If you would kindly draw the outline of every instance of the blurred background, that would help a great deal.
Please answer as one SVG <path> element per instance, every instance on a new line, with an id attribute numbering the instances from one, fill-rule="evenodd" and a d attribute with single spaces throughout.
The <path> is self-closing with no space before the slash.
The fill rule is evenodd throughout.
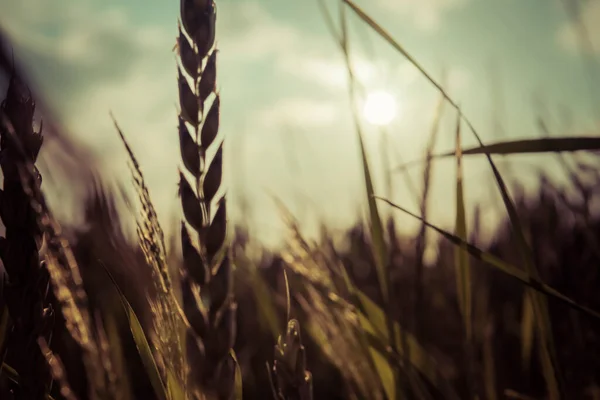
<path id="1" fill-rule="evenodd" d="M 351 117 L 344 59 L 328 28 L 318 1 L 242 0 L 220 0 L 218 6 L 219 89 L 223 100 L 221 132 L 226 138 L 226 172 L 232 220 L 239 220 L 244 206 L 244 220 L 252 225 L 253 235 L 271 246 L 278 244 L 282 223 L 267 193 L 276 192 L 296 216 L 303 218 L 302 230 L 314 236 L 322 220 L 338 231 L 353 225 L 362 202 L 359 154 Z M 598 1 L 561 0 L 557 1 L 425 0 L 372 0 L 356 2 L 388 31 L 439 81 L 444 79 L 449 92 L 480 131 L 483 141 L 537 137 L 541 135 L 538 119 L 543 118 L 551 135 L 590 135 L 598 132 L 600 7 Z M 67 130 L 96 153 L 104 168 L 120 179 L 125 176 L 126 157 L 108 115 L 111 110 L 129 138 L 142 167 L 162 221 L 166 221 L 177 212 L 176 67 L 174 48 L 177 29 L 178 3 L 170 1 L 3 0 L 0 24 L 10 37 L 16 59 L 21 61 L 38 87 L 42 100 Z M 358 79 L 365 88 L 361 101 L 370 93 L 384 91 L 395 98 L 394 118 L 384 127 L 365 124 L 366 140 L 379 193 L 409 207 L 416 206 L 405 178 L 395 171 L 386 177 L 387 171 L 405 162 L 422 158 L 439 94 L 416 69 L 354 16 L 348 16 L 352 55 Z M 465 160 L 465 187 L 468 204 L 482 203 L 486 230 L 500 219 L 491 204 L 498 191 L 489 190 L 491 173 L 482 156 Z M 430 221 L 444 225 L 453 222 L 453 196 L 446 196 L 453 186 L 452 160 L 439 161 L 432 172 Z M 557 183 L 564 186 L 566 179 L 549 156 L 511 156 L 520 181 L 528 191 L 536 189 L 536 167 L 543 166 Z M 435 152 L 453 149 L 454 114 L 449 107 L 444 111 Z M 418 165 L 410 170 L 415 187 L 419 188 L 421 172 Z M 414 221 L 402 218 L 401 229 L 415 230 L 418 226 Z M 336 1 L 324 1 L 338 23 Z M 463 134 L 465 146 L 476 144 L 471 134 Z M 386 179 L 392 180 L 392 193 L 386 193 Z"/>
<path id="2" fill-rule="evenodd" d="M 381 367 L 370 362 L 356 329 L 357 313 L 349 304 L 352 292 L 340 282 L 345 272 L 385 319 L 382 299 L 375 272 L 376 259 L 366 218 L 368 212 L 362 160 L 353 117 L 359 117 L 376 193 L 452 232 L 458 223 L 456 158 L 452 157 L 423 162 L 426 155 L 454 151 L 457 113 L 450 105 L 440 106 L 440 93 L 417 68 L 351 12 L 347 13 L 350 56 L 359 90 L 353 116 L 346 62 L 335 37 L 340 32 L 338 0 L 217 0 L 218 87 L 222 103 L 220 135 L 225 138 L 225 180 L 233 251 L 236 256 L 236 296 L 240 305 L 236 348 L 244 376 L 244 393 L 249 399 L 270 397 L 265 363 L 271 359 L 273 343 L 287 314 L 283 269 L 289 270 L 293 313 L 301 322 L 317 399 L 391 399 Z M 40 165 L 51 207 L 67 226 L 83 221 L 107 234 L 99 216 L 104 206 L 81 201 L 90 184 L 75 173 L 83 160 L 102 172 L 102 178 L 133 195 L 127 155 L 110 118 L 111 112 L 124 131 L 139 162 L 168 240 L 176 238 L 180 216 L 177 188 L 179 161 L 176 40 L 179 5 L 177 1 L 1 0 L 0 26 L 7 35 L 14 57 L 27 73 L 46 112 L 85 153 L 61 180 L 52 180 L 52 162 Z M 600 134 L 600 0 L 419 0 L 356 0 L 356 4 L 380 24 L 442 86 L 478 130 L 484 143 L 547 137 L 592 137 Z M 406 398 L 520 398 L 552 398 L 536 342 L 549 332 L 534 326 L 528 290 L 476 257 L 471 257 L 472 338 L 465 344 L 453 245 L 426 231 L 420 221 L 381 203 L 379 208 L 383 225 L 393 306 L 384 312 L 409 332 L 405 342 L 414 354 L 397 362 L 411 391 Z M 600 310 L 598 189 L 600 185 L 597 153 L 582 152 L 493 156 L 515 202 L 540 279 L 581 305 Z M 497 182 L 484 155 L 463 157 L 463 181 L 467 239 L 489 254 L 522 268 L 519 239 L 511 229 Z M 569 399 L 600 398 L 600 325 L 554 299 L 548 301 L 563 393 Z M 134 220 L 122 207 L 119 214 L 101 215 L 126 225 Z M 478 146 L 474 136 L 463 124 L 462 147 Z M 180 262 L 179 249 L 169 243 L 173 266 Z M 144 314 L 142 301 L 131 300 L 137 313 Z"/>

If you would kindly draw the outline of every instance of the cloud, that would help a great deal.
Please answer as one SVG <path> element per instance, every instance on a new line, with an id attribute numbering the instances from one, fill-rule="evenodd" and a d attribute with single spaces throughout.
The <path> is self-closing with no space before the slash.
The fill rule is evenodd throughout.
<path id="1" fill-rule="evenodd" d="M 168 30 L 152 25 L 134 24 L 124 8 L 113 6 L 107 6 L 100 8 L 88 1 L 82 0 L 75 3 L 65 0 L 58 0 L 50 6 L 47 2 L 38 0 L 23 0 L 18 2 L 10 2 L 0 18 L 0 23 L 7 32 L 15 48 L 15 54 L 30 71 L 35 81 L 39 82 L 44 93 L 52 97 L 52 103 L 80 101 L 80 97 L 90 88 L 102 82 L 125 81 L 130 75 L 131 71 L 138 63 L 145 62 L 148 67 L 156 64 L 157 55 L 162 53 L 162 59 L 172 63 L 174 58 L 168 59 L 174 39 Z"/>
<path id="2" fill-rule="evenodd" d="M 307 129 L 330 126 L 334 124 L 339 120 L 341 105 L 331 101 L 297 97 L 278 100 L 276 103 L 257 112 L 253 118 L 260 127 L 265 127 L 278 130 L 293 127 L 300 127 Z"/>
<path id="3" fill-rule="evenodd" d="M 0 23 L 7 32 L 15 48 L 15 54 L 23 63 L 39 86 L 38 90 L 61 122 L 80 140 L 100 156 L 104 170 L 127 183 L 129 174 L 124 150 L 108 113 L 113 111 L 141 163 L 151 188 L 157 190 L 154 196 L 161 210 L 174 200 L 177 162 L 175 57 L 171 50 L 175 41 L 176 20 L 169 26 L 135 20 L 130 10 L 123 6 L 105 5 L 85 0 L 74 3 L 67 0 L 58 0 L 51 5 L 44 0 L 24 0 L 11 3 L 0 18 Z"/>
<path id="4" fill-rule="evenodd" d="M 302 34 L 292 26 L 276 21 L 257 1 L 250 1 L 240 4 L 234 2 L 221 5 L 217 22 L 217 30 L 222 33 L 218 39 L 217 45 L 224 56 L 246 61 L 254 61 L 275 54 L 294 50 L 302 41 Z"/>
<path id="5" fill-rule="evenodd" d="M 573 53 L 578 53 L 582 51 L 591 53 L 600 54 L 600 1 L 587 1 L 581 7 L 579 17 L 577 21 L 570 21 L 558 29 L 557 38 L 558 44 L 564 49 Z M 582 33 L 586 36 L 585 40 L 589 40 L 589 44 L 582 41 Z"/>
<path id="6" fill-rule="evenodd" d="M 377 4 L 384 10 L 406 18 L 408 20 L 412 20 L 416 28 L 422 31 L 431 33 L 437 31 L 441 24 L 444 14 L 465 4 L 467 0 L 421 0 L 417 1 L 411 0 L 377 0 Z"/>

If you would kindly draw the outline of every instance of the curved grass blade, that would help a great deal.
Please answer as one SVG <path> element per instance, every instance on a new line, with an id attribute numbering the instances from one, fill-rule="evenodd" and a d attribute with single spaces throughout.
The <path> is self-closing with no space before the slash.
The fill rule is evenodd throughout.
<path id="1" fill-rule="evenodd" d="M 510 141 L 499 142 L 471 148 L 461 149 L 462 155 L 483 155 L 487 154 L 500 155 L 532 154 L 555 153 L 587 151 L 600 151 L 600 138 L 596 137 L 583 137 L 569 137 L 525 139 Z M 401 165 L 395 168 L 396 171 L 401 172 L 417 164 L 425 162 L 425 159 L 419 159 Z M 451 151 L 449 152 L 433 155 L 432 158 L 436 159 L 457 156 L 457 151 Z"/>
<path id="2" fill-rule="evenodd" d="M 342 38 L 341 42 L 349 78 L 349 86 L 352 108 L 352 113 L 359 146 L 362 166 L 369 209 L 369 223 L 372 239 L 373 250 L 376 266 L 376 270 L 380 286 L 381 293 L 385 303 L 389 302 L 389 290 L 386 271 L 386 264 L 387 250 L 383 232 L 383 226 L 374 196 L 374 188 L 367 155 L 364 143 L 364 136 L 355 105 L 356 96 L 355 93 L 355 79 L 349 55 L 346 21 L 344 15 L 342 15 Z M 343 13 L 343 6 L 341 10 Z"/>
<path id="3" fill-rule="evenodd" d="M 564 382 L 559 369 L 558 360 L 546 298 L 528 289 L 527 293 L 532 303 L 538 338 L 540 361 L 550 400 L 557 400 L 561 398 L 561 392 L 564 393 Z M 485 154 L 493 173 L 510 220 L 512 231 L 516 238 L 517 243 L 527 274 L 541 282 L 539 273 L 536 268 L 533 255 L 526 239 L 524 230 L 515 206 L 511 199 L 506 185 L 490 154 Z M 479 135 L 471 124 L 466 122 L 482 148 L 484 145 Z"/>
<path id="4" fill-rule="evenodd" d="M 185 391 L 180 385 L 174 374 L 167 367 L 167 386 L 165 386 L 150 346 L 150 344 L 140 323 L 133 309 L 120 289 L 114 278 L 105 267 L 103 269 L 110 279 L 119 295 L 120 301 L 128 321 L 131 333 L 147 375 L 156 395 L 158 400 L 186 400 Z"/>
<path id="5" fill-rule="evenodd" d="M 373 340 L 377 340 L 384 349 L 389 340 L 388 331 L 386 325 L 386 316 L 382 309 L 363 293 L 359 291 L 357 293 L 365 313 L 359 311 L 358 316 L 362 326 L 370 337 L 369 343 L 373 344 Z M 425 376 L 435 388 L 439 386 L 439 381 L 437 367 L 431 356 L 427 355 L 425 349 L 421 346 L 413 335 L 403 332 L 406 337 L 406 342 L 410 350 L 408 352 L 410 356 L 409 360 L 413 366 Z M 400 327 L 398 323 L 395 323 L 396 332 L 400 332 Z M 399 342 L 400 338 L 399 333 L 394 341 Z M 402 355 L 404 349 L 399 349 L 400 355 Z"/>
<path id="6" fill-rule="evenodd" d="M 230 349 L 230 354 L 233 359 L 235 362 L 235 376 L 234 399 L 236 400 L 242 400 L 243 396 L 243 383 L 241 371 L 237 358 L 233 349 Z"/>
<path id="7" fill-rule="evenodd" d="M 374 196 L 374 186 L 364 142 L 364 137 L 356 108 L 356 82 L 349 54 L 347 24 L 344 6 L 340 6 L 341 34 L 340 46 L 343 53 L 348 75 L 348 83 L 353 121 L 359 145 L 360 153 L 369 210 L 369 222 L 376 273 L 383 302 L 387 308 L 390 303 L 390 290 L 388 272 L 386 270 L 388 253 L 383 230 L 383 226 Z M 398 392 L 402 391 L 397 374 L 398 372 L 389 364 L 389 371 L 369 346 L 371 357 L 380 375 L 382 384 L 389 400 L 395 399 Z M 386 314 L 386 321 L 389 332 L 388 337 L 394 336 L 393 330 L 394 326 L 390 316 Z M 388 344 L 396 351 L 396 342 L 389 339 Z"/>
<path id="8" fill-rule="evenodd" d="M 383 310 L 367 296 L 359 291 L 355 291 L 363 311 L 358 311 L 359 322 L 365 331 L 369 345 L 372 347 L 371 354 L 374 350 L 386 356 L 387 362 L 399 363 L 404 361 L 408 356 L 408 361 L 418 372 L 424 376 L 431 385 L 444 394 L 446 399 L 457 399 L 459 398 L 442 374 L 435 360 L 419 342 L 415 336 L 403 330 L 397 322 L 394 322 L 394 326 L 395 336 L 394 341 L 397 345 L 398 353 L 390 352 L 388 345 L 389 341 L 388 330 L 386 327 L 386 316 Z M 402 342 L 406 344 L 406 349 L 401 346 Z M 380 364 L 379 366 L 382 370 L 386 367 Z"/>
<path id="9" fill-rule="evenodd" d="M 542 293 L 559 301 L 574 309 L 579 311 L 592 318 L 600 321 L 600 312 L 594 310 L 580 304 L 548 285 L 533 277 L 526 272 L 510 264 L 503 261 L 489 253 L 482 250 L 470 243 L 426 221 L 421 217 L 386 199 L 379 197 L 375 198 L 385 202 L 391 206 L 416 219 L 422 222 L 435 231 L 454 244 L 460 246 L 464 246 L 469 254 L 476 259 L 481 261 L 491 266 L 505 274 L 515 279 L 538 292 Z"/>
<path id="10" fill-rule="evenodd" d="M 157 396 L 161 400 L 167 400 L 171 399 L 160 375 L 157 365 L 142 327 L 134 311 L 128 301 L 121 295 L 121 301 L 129 322 L 131 332 L 140 356 L 145 367 L 149 378 Z"/>
<path id="11" fill-rule="evenodd" d="M 466 337 L 469 342 L 472 336 L 472 298 L 470 273 L 469 256 L 464 245 L 461 245 L 455 248 L 455 266 L 456 274 L 458 299 L 465 326 Z M 460 115 L 457 119 L 456 134 L 456 147 L 457 151 L 456 164 L 456 223 L 455 227 L 456 235 L 465 242 L 467 239 L 467 231 L 463 187 L 463 180 L 462 157 L 460 146 L 461 141 L 460 136 Z"/>

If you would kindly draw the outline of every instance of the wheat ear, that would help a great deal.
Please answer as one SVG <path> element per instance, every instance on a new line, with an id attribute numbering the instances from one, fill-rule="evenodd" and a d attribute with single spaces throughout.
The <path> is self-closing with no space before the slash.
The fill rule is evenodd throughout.
<path id="1" fill-rule="evenodd" d="M 216 195 L 221 186 L 223 162 L 223 145 L 215 143 L 219 125 L 220 98 L 215 89 L 217 52 L 214 48 L 216 12 L 214 0 L 181 0 L 181 22 L 179 30 L 178 47 L 180 64 L 178 81 L 181 112 L 179 119 L 179 136 L 181 155 L 186 172 L 181 171 L 179 189 L 185 221 L 196 232 L 192 238 L 184 221 L 181 228 L 181 240 L 184 262 L 182 277 L 182 289 L 183 309 L 190 326 L 186 340 L 186 352 L 188 364 L 188 387 L 197 398 L 231 399 L 234 393 L 235 375 L 235 360 L 230 352 L 235 339 L 237 305 L 234 300 L 232 290 L 232 267 L 225 245 L 227 220 L 225 196 L 216 201 Z M 209 166 L 205 169 L 206 153 L 215 149 L 215 154 Z M 193 177 L 193 184 L 189 184 L 186 173 Z M 211 213 L 211 205 L 216 203 L 216 211 Z M 193 137 L 187 126 L 192 126 Z"/>
<path id="2" fill-rule="evenodd" d="M 306 360 L 305 349 L 302 343 L 300 331 L 300 325 L 297 320 L 291 319 L 288 323 L 285 336 L 279 336 L 278 341 L 275 347 L 275 352 L 273 370 L 273 390 L 276 400 L 312 400 L 312 376 L 306 367 Z"/>
<path id="3" fill-rule="evenodd" d="M 38 336 L 49 342 L 54 322 L 54 312 L 48 300 L 49 277 L 47 271 L 42 267 L 39 251 L 42 240 L 42 233 L 38 226 L 35 213 L 31 208 L 29 198 L 22 185 L 19 167 L 25 157 L 29 163 L 34 164 L 42 144 L 41 127 L 39 133 L 33 130 L 33 120 L 35 104 L 28 89 L 20 82 L 11 78 L 6 97 L 1 106 L 2 112 L 17 132 L 17 137 L 25 151 L 21 152 L 11 136 L 3 129 L 0 133 L 0 163 L 4 179 L 3 189 L 0 193 L 0 217 L 6 229 L 5 237 L 1 240 L 0 255 L 8 276 L 8 282 L 3 292 L 13 325 L 13 329 L 7 344 L 15 354 L 13 366 L 19 374 L 21 382 L 19 391 L 22 398 L 41 399 L 49 392 L 52 379 L 44 357 L 37 343 Z M 41 176 L 37 170 L 34 185 L 41 185 Z"/>
<path id="4" fill-rule="evenodd" d="M 5 102 L 0 111 L 0 129 L 2 150 L 11 149 L 12 157 L 4 154 L 2 158 L 2 169 L 14 179 L 10 185 L 20 186 L 24 197 L 20 199 L 23 205 L 22 211 L 27 218 L 22 222 L 32 222 L 29 228 L 36 227 L 40 241 L 35 243 L 38 247 L 42 237 L 45 244 L 43 253 L 44 261 L 37 264 L 45 267 L 38 277 L 46 276 L 54 295 L 56 308 L 63 317 L 68 333 L 80 347 L 87 380 L 87 396 L 90 400 L 113 398 L 117 399 L 121 398 L 114 384 L 112 363 L 109 355 L 105 350 L 108 346 L 102 341 L 105 337 L 102 327 L 94 324 L 90 316 L 88 298 L 84 288 L 79 269 L 68 243 L 64 238 L 60 227 L 50 212 L 40 187 L 41 177 L 34 165 L 41 143 L 40 134 L 32 135 L 33 100 L 29 97 L 21 114 L 17 114 L 17 118 L 11 118 L 12 112 Z M 63 396 L 68 399 L 74 398 L 74 394 L 68 386 L 61 360 L 49 350 L 47 338 L 39 330 L 33 332 L 31 345 L 37 344 L 37 352 L 46 359 L 43 364 L 48 365 L 51 374 L 59 384 Z M 36 322 L 35 329 L 48 318 L 51 308 L 43 306 L 43 301 L 37 301 L 34 308 L 30 310 L 35 318 L 42 317 Z M 34 268 L 36 265 L 33 258 L 27 258 L 19 268 Z M 11 317 L 18 324 L 23 312 L 18 309 Z M 23 302 L 29 302 L 29 291 L 19 298 Z M 21 388 L 30 387 L 31 382 L 21 380 Z M 19 285 L 25 283 L 18 280 L 21 270 L 13 273 Z M 22 397 L 45 399 L 45 394 L 40 397 Z"/>

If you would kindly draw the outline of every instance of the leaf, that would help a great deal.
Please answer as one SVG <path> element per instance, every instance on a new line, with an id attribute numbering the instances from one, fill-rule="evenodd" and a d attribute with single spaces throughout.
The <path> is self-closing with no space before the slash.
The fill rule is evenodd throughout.
<path id="1" fill-rule="evenodd" d="M 372 346 L 369 349 L 370 354 L 378 373 L 380 379 L 388 400 L 396 400 L 396 394 L 395 375 L 394 370 L 384 355 L 383 355 Z"/>
<path id="2" fill-rule="evenodd" d="M 465 326 L 466 340 L 470 341 L 472 336 L 472 296 L 469 257 L 464 245 L 455 248 L 455 265 L 457 289 L 459 304 Z M 463 187 L 463 179 L 462 160 L 460 148 L 460 113 L 457 119 L 456 134 L 456 146 L 457 150 L 456 167 L 456 223 L 455 228 L 457 236 L 465 242 L 467 239 L 467 231 L 465 209 Z"/>
<path id="3" fill-rule="evenodd" d="M 406 350 L 401 348 L 401 335 L 405 335 L 404 339 L 408 347 L 407 353 L 411 364 L 421 373 L 427 378 L 430 383 L 436 387 L 440 388 L 440 375 L 435 361 L 418 342 L 418 340 L 411 334 L 407 332 L 402 332 L 401 328 L 397 322 L 394 322 L 394 330 L 396 334 L 395 341 L 398 346 L 399 355 L 403 355 Z M 373 344 L 373 339 L 378 340 L 384 350 L 389 342 L 388 330 L 386 326 L 386 316 L 382 309 L 360 290 L 356 292 L 364 311 L 358 313 L 359 321 L 364 330 L 372 337 L 369 343 Z"/>
<path id="4" fill-rule="evenodd" d="M 166 400 L 171 399 L 163 382 L 148 341 L 141 325 L 134 311 L 128 301 L 122 295 L 121 297 L 122 306 L 125 310 L 128 320 L 133 338 L 153 388 L 158 398 L 162 400 Z"/>
<path id="5" fill-rule="evenodd" d="M 594 319 L 600 320 L 600 313 L 588 307 L 582 305 L 571 299 L 550 286 L 533 277 L 526 272 L 513 266 L 482 250 L 470 243 L 426 221 L 417 215 L 394 203 L 389 200 L 379 197 L 375 197 L 378 199 L 422 222 L 435 231 L 454 244 L 460 246 L 466 246 L 466 249 L 471 256 L 493 267 L 503 273 L 515 279 L 537 291 L 553 298 L 565 304 L 570 307 L 579 311 Z"/>
<path id="6" fill-rule="evenodd" d="M 242 400 L 243 396 L 243 383 L 241 370 L 237 358 L 233 349 L 230 349 L 230 354 L 235 362 L 235 376 L 234 399 L 237 400 Z"/>
<path id="7" fill-rule="evenodd" d="M 503 155 L 539 153 L 560 152 L 593 151 L 600 150 L 600 138 L 596 137 L 561 137 L 559 138 L 547 138 L 525 139 L 512 141 L 500 142 L 462 150 L 463 155 L 494 154 Z M 435 157 L 445 157 L 457 155 L 455 151 L 438 155 Z"/>
<path id="8" fill-rule="evenodd" d="M 120 289 L 110 272 L 104 267 L 104 271 L 110 279 L 118 293 L 121 304 L 126 315 L 131 333 L 146 373 L 157 397 L 160 400 L 186 400 L 185 396 L 185 392 L 179 383 L 173 372 L 166 368 L 167 378 L 167 387 L 164 383 L 144 331 L 133 309 Z"/>
<path id="9" fill-rule="evenodd" d="M 374 256 L 375 257 L 376 271 L 378 278 L 381 293 L 385 303 L 389 302 L 389 290 L 386 273 L 387 255 L 387 248 L 384 237 L 383 226 L 374 196 L 374 188 L 364 142 L 362 129 L 357 114 L 357 110 L 353 107 L 352 112 L 356 132 L 360 150 L 361 161 L 365 183 L 365 187 L 369 209 L 369 223 Z M 354 88 L 355 84 L 354 76 L 349 56 L 348 49 L 347 31 L 345 15 L 342 13 L 342 35 L 341 46 L 344 53 L 349 76 L 351 99 L 353 106 L 355 101 L 355 92 Z"/>
<path id="10" fill-rule="evenodd" d="M 558 359 L 556 353 L 549 313 L 547 305 L 546 298 L 532 291 L 529 291 L 531 298 L 536 326 L 539 339 L 539 353 L 543 374 L 545 379 L 550 400 L 555 400 L 560 399 L 560 386 L 564 386 L 558 367 Z M 512 231 L 515 236 L 518 247 L 525 266 L 525 271 L 533 278 L 540 282 L 539 274 L 536 268 L 532 252 L 526 240 L 524 230 L 515 206 L 510 197 L 505 183 L 490 154 L 486 152 L 486 156 L 495 178 L 510 220 Z M 468 125 L 482 148 L 484 146 L 480 137 L 471 124 Z"/>
<path id="11" fill-rule="evenodd" d="M 600 138 L 596 137 L 561 137 L 559 138 L 547 138 L 525 139 L 510 141 L 499 142 L 471 148 L 461 149 L 462 155 L 480 155 L 489 154 L 504 155 L 527 154 L 559 153 L 566 152 L 589 151 L 596 151 L 600 150 Z M 423 159 L 419 159 L 406 163 L 395 168 L 397 171 L 404 171 L 412 166 L 427 161 Z M 444 158 L 458 155 L 456 150 L 444 153 L 433 155 L 432 158 Z"/>

